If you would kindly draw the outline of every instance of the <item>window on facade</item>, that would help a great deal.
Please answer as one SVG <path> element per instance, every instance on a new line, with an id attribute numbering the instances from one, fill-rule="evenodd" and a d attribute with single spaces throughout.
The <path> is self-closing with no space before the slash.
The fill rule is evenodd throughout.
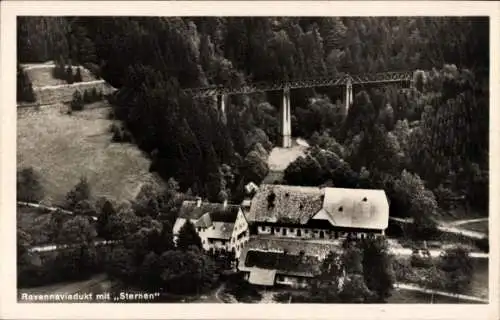
<path id="1" fill-rule="evenodd" d="M 287 230 L 288 229 L 284 228 L 282 230 L 282 235 L 285 236 L 287 235 Z"/>
<path id="2" fill-rule="evenodd" d="M 197 231 L 200 232 L 201 231 L 201 227 L 197 227 Z"/>
<path id="3" fill-rule="evenodd" d="M 213 239 L 208 239 L 209 244 L 213 244 L 214 240 L 213 242 Z"/>
<path id="4" fill-rule="evenodd" d="M 299 228 L 297 228 L 296 235 L 300 237 L 301 235 L 301 229 Z"/>
<path id="5" fill-rule="evenodd" d="M 280 232 L 280 228 L 276 228 L 276 232 L 280 233 L 278 232 Z"/>
<path id="6" fill-rule="evenodd" d="M 323 239 L 324 237 L 324 232 L 322 231 L 319 232 L 319 237 Z"/>

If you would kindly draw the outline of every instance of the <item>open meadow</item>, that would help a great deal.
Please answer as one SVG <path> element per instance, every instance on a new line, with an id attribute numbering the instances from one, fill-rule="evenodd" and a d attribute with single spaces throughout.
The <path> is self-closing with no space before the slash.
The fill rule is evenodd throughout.
<path id="1" fill-rule="evenodd" d="M 74 112 L 70 115 L 62 113 L 56 108 L 19 114 L 17 124 L 17 165 L 18 169 L 31 166 L 39 173 L 45 193 L 44 201 L 56 205 L 63 201 L 67 192 L 79 181 L 80 177 L 87 177 L 94 196 L 105 196 L 119 201 L 133 198 L 143 182 L 155 179 L 149 172 L 150 161 L 136 146 L 126 143 L 112 143 L 110 128 L 112 121 L 107 118 L 110 108 L 106 102 L 98 102 L 86 111 Z"/>

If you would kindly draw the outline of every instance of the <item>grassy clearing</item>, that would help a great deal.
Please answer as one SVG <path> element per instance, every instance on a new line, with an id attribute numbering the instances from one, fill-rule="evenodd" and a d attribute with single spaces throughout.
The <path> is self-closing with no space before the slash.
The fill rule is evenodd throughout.
<path id="1" fill-rule="evenodd" d="M 110 109 L 106 102 L 98 102 L 87 110 L 75 112 L 71 115 L 61 113 L 57 108 L 18 115 L 17 128 L 17 165 L 18 169 L 31 166 L 40 174 L 45 192 L 45 201 L 55 205 L 60 205 L 66 194 L 79 180 L 81 176 L 85 176 L 90 183 L 94 196 L 106 196 L 120 201 L 133 198 L 143 182 L 157 180 L 149 172 L 150 161 L 137 147 L 131 144 L 112 143 L 109 129 L 112 123 L 107 117 Z"/>
<path id="2" fill-rule="evenodd" d="M 287 168 L 290 163 L 294 161 L 299 157 L 304 156 L 307 148 L 306 146 L 299 144 L 294 140 L 291 148 L 285 148 L 277 147 L 273 148 L 270 154 L 268 161 L 269 169 L 272 171 L 283 171 Z"/>

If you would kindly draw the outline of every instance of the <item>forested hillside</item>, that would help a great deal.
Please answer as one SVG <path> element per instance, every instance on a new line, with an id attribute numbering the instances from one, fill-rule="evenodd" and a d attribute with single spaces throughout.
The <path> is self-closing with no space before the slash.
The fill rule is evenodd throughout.
<path id="1" fill-rule="evenodd" d="M 306 138 L 324 151 L 314 149 L 307 158 L 300 158 L 287 169 L 284 180 L 289 183 L 307 185 L 329 184 L 341 187 L 382 187 L 389 193 L 392 215 L 418 214 L 445 208 L 446 199 L 463 196 L 473 208 L 485 212 L 488 204 L 489 50 L 489 24 L 486 18 L 386 18 L 382 17 L 302 18 L 206 18 L 202 17 L 166 18 L 31 17 L 18 19 L 18 58 L 21 63 L 54 60 L 82 64 L 120 90 L 111 100 L 114 106 L 114 116 L 122 121 L 137 145 L 152 157 L 152 169 L 166 179 L 173 177 L 178 181 L 182 190 L 205 196 L 211 200 L 229 197 L 233 202 L 241 199 L 244 184 L 250 181 L 259 182 L 267 173 L 266 157 L 278 138 L 279 93 L 256 94 L 231 97 L 226 124 L 221 119 L 212 98 L 192 100 L 178 89 L 214 84 L 236 86 L 252 81 L 274 81 L 332 75 L 344 72 L 352 74 L 422 69 L 415 78 L 415 88 L 355 88 L 354 104 L 345 118 L 337 101 L 343 99 L 338 88 L 302 89 L 292 91 L 292 133 Z"/>

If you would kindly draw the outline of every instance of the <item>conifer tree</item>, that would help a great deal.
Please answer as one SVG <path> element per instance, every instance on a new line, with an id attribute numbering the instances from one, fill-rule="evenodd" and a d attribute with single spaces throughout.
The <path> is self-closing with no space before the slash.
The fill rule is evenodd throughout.
<path id="1" fill-rule="evenodd" d="M 179 249 L 184 250 L 188 250 L 191 246 L 195 246 L 202 249 L 202 242 L 200 237 L 196 231 L 194 224 L 190 220 L 186 220 L 185 224 L 181 228 L 179 231 L 179 235 L 176 244 Z"/>

